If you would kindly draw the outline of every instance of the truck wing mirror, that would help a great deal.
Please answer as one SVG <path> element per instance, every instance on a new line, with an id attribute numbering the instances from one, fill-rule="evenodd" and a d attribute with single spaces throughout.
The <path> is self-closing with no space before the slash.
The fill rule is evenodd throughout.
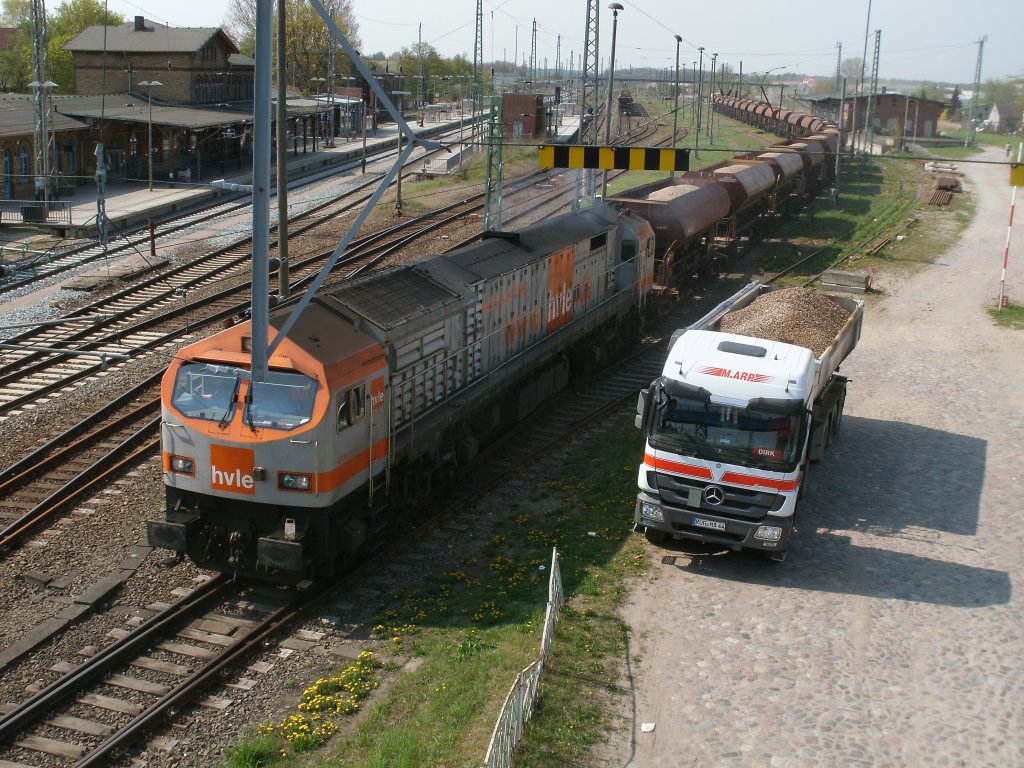
<path id="1" fill-rule="evenodd" d="M 650 389 L 641 389 L 639 392 L 637 406 L 637 415 L 635 418 L 635 427 L 642 430 L 646 414 L 647 404 Z"/>

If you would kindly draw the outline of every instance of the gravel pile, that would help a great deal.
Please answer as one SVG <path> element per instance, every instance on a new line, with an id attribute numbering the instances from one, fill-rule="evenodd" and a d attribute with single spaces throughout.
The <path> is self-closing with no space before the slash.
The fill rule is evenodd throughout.
<path id="1" fill-rule="evenodd" d="M 821 356 L 848 320 L 850 313 L 831 297 L 805 288 L 788 288 L 764 293 L 748 306 L 725 315 L 720 322 L 720 331 L 794 344 L 811 349 L 817 359 Z"/>

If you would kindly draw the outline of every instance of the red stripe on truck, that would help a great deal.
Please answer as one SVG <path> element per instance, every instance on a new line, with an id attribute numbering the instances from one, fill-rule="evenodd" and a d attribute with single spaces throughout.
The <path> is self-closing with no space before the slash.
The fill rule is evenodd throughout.
<path id="1" fill-rule="evenodd" d="M 713 479 L 710 469 L 657 458 L 649 454 L 645 454 L 644 462 L 654 468 L 709 480 Z"/>

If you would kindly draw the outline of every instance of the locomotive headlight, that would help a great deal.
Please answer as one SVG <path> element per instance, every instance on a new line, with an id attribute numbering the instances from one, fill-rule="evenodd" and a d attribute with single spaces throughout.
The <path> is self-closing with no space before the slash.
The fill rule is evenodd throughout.
<path id="1" fill-rule="evenodd" d="M 179 474 L 194 475 L 194 459 L 175 455 L 170 455 L 169 467 L 171 471 Z"/>
<path id="2" fill-rule="evenodd" d="M 309 492 L 311 488 L 311 475 L 306 473 L 279 473 L 279 489 L 289 491 Z"/>

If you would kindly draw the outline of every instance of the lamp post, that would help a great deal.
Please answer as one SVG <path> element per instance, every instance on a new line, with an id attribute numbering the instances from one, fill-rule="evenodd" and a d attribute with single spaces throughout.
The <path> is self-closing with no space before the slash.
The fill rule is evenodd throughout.
<path id="1" fill-rule="evenodd" d="M 920 99 L 915 98 L 915 117 L 913 135 L 912 139 L 912 143 L 916 145 L 916 141 L 918 132 L 918 115 Z"/>
<path id="2" fill-rule="evenodd" d="M 402 211 L 402 199 L 401 170 L 396 177 L 396 204 L 395 209 L 396 215 L 401 215 Z M 401 156 L 402 151 L 403 133 L 401 125 L 398 125 L 398 155 Z M 403 91 L 390 91 L 392 98 L 399 97 L 398 103 L 401 103 L 401 99 L 406 96 L 411 92 Z"/>
<path id="3" fill-rule="evenodd" d="M 697 86 L 697 107 L 696 120 L 695 143 L 695 156 L 699 158 L 699 142 L 703 113 L 703 55 L 704 47 L 699 47 L 699 68 Z"/>
<path id="4" fill-rule="evenodd" d="M 690 125 L 693 126 L 695 121 L 697 101 L 696 98 L 696 84 L 697 62 L 695 59 L 692 63 L 690 97 L 691 95 L 690 121 Z"/>
<path id="5" fill-rule="evenodd" d="M 610 58 L 610 62 L 608 82 L 607 105 L 607 114 L 605 130 L 605 145 L 610 145 L 610 136 L 612 117 L 612 99 L 615 61 L 615 53 L 617 30 L 617 20 L 618 12 L 625 9 L 619 2 L 613 2 L 608 7 L 613 13 L 613 25 Z M 602 200 L 607 194 L 608 170 L 604 171 L 602 186 Z"/>
<path id="6" fill-rule="evenodd" d="M 677 145 L 678 108 L 679 92 L 679 51 L 682 38 L 677 33 L 675 36 L 676 44 L 675 67 L 674 101 L 673 120 L 673 150 Z M 670 174 L 670 178 L 674 178 L 674 169 Z"/>
<path id="7" fill-rule="evenodd" d="M 367 119 L 366 106 L 366 99 L 361 97 L 360 105 L 362 149 L 361 156 L 361 173 L 366 174 L 367 150 L 367 140 L 366 123 Z"/>
<path id="8" fill-rule="evenodd" d="M 711 78 L 711 85 L 709 93 L 708 114 L 708 126 L 709 144 L 713 144 L 714 133 L 713 110 L 714 87 L 716 74 L 716 64 L 718 53 L 712 53 Z"/>
<path id="9" fill-rule="evenodd" d="M 149 104 L 148 135 L 148 143 L 147 147 L 149 159 L 148 165 L 149 187 L 149 191 L 153 192 L 153 135 L 152 112 L 152 102 L 151 87 L 160 87 L 163 85 L 160 81 L 141 81 L 138 85 L 147 87 L 147 96 Z"/>
<path id="10" fill-rule="evenodd" d="M 314 77 L 309 79 L 315 84 L 315 94 L 316 108 L 314 114 L 313 147 L 315 153 L 317 146 L 317 137 L 320 131 L 320 104 L 319 97 L 321 84 L 326 83 L 326 78 L 322 77 Z"/>
<path id="11" fill-rule="evenodd" d="M 901 143 L 900 152 L 906 152 L 907 145 L 906 138 L 910 96 L 905 96 L 905 110 L 901 133 Z"/>

